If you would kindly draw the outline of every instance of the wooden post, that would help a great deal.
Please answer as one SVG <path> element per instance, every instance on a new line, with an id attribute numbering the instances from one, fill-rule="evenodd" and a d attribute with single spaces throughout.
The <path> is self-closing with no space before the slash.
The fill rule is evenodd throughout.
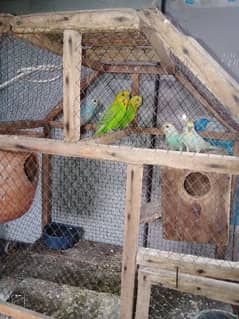
<path id="1" fill-rule="evenodd" d="M 134 95 L 139 95 L 139 88 L 140 84 L 139 82 L 140 78 L 139 74 L 133 74 L 135 73 L 131 74 L 131 82 L 132 80 L 131 88 L 131 93 L 132 97 Z"/>
<path id="2" fill-rule="evenodd" d="M 239 233 L 237 229 L 238 227 L 235 222 L 235 224 L 233 225 L 233 229 L 232 248 L 232 260 L 237 260 L 239 254 L 238 253 L 238 246 L 239 242 L 237 238 L 238 235 L 239 237 Z M 233 203 L 235 199 L 235 195 L 237 184 L 237 176 L 233 175 L 235 176 L 232 176 L 232 185 L 231 204 L 231 209 L 233 209 Z M 237 157 L 239 156 L 239 142 L 237 141 L 234 142 L 233 155 Z"/>
<path id="3" fill-rule="evenodd" d="M 64 133 L 65 141 L 70 142 L 77 142 L 80 138 L 80 88 L 81 70 L 82 48 L 81 43 L 82 37 L 80 33 L 76 31 L 70 30 L 65 30 L 64 33 L 63 60 L 63 67 L 64 87 L 63 94 L 64 92 L 63 101 L 64 125 Z"/>
<path id="4" fill-rule="evenodd" d="M 49 221 L 51 214 L 51 155 L 46 154 L 42 154 L 42 228 L 49 223 Z M 44 134 L 45 138 L 50 138 L 51 136 L 51 130 L 49 126 L 45 126 L 44 129 Z"/>
<path id="5" fill-rule="evenodd" d="M 140 218 L 141 197 L 142 189 L 143 166 L 139 165 L 133 165 L 129 164 L 127 170 L 126 202 L 125 217 L 124 235 L 123 254 L 122 267 L 121 284 L 121 288 L 120 319 L 132 319 L 134 303 L 135 283 L 136 267 L 136 260 L 138 245 L 139 226 Z"/>
<path id="6" fill-rule="evenodd" d="M 139 271 L 138 276 L 138 288 L 137 297 L 136 314 L 135 319 L 148 319 L 150 303 L 151 287 L 151 283 L 148 279 L 148 277 L 143 274 L 143 273 Z"/>

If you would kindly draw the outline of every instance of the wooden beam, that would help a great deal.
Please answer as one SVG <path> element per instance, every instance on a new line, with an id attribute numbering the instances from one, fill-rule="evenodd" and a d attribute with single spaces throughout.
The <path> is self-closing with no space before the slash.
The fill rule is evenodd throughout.
<path id="1" fill-rule="evenodd" d="M 148 319 L 149 315 L 150 300 L 151 294 L 151 283 L 148 277 L 143 274 L 143 272 L 139 271 L 138 274 L 138 280 L 137 297 L 136 312 L 135 319 Z"/>
<path id="2" fill-rule="evenodd" d="M 10 31 L 11 29 L 11 23 L 15 22 L 14 21 L 14 18 L 16 18 L 12 15 L 8 14 L 0 13 L 0 34 L 2 34 Z"/>
<path id="3" fill-rule="evenodd" d="M 160 33 L 152 26 L 150 19 L 144 13 L 144 11 L 137 13 L 139 14 L 140 22 L 140 28 L 141 32 L 145 35 L 149 42 L 153 47 L 158 56 L 161 65 L 166 74 L 174 74 L 175 72 L 175 66 L 171 57 L 170 56 L 170 52 L 169 48 L 165 45 Z"/>
<path id="4" fill-rule="evenodd" d="M 123 146 L 109 145 L 97 145 L 94 143 L 87 143 L 82 141 L 77 143 L 66 143 L 63 141 L 55 139 L 46 139 L 18 136 L 0 135 L 0 149 L 12 151 L 23 151 L 47 153 L 48 154 L 75 157 L 80 157 L 92 159 L 105 160 L 135 164 L 158 165 L 182 169 L 196 170 L 199 171 L 221 173 L 239 175 L 239 158 L 232 156 L 225 156 L 213 154 L 201 154 L 163 150 L 159 149 L 148 149 Z"/>
<path id="5" fill-rule="evenodd" d="M 64 135 L 65 141 L 70 142 L 77 142 L 80 138 L 80 91 L 81 69 L 81 61 L 82 53 L 81 40 L 82 36 L 79 32 L 71 30 L 65 30 L 64 33 L 63 66 L 64 64 L 63 71 L 64 84 L 63 93 L 63 102 L 64 124 Z"/>
<path id="6" fill-rule="evenodd" d="M 138 12 L 139 17 L 142 22 L 146 21 L 151 29 L 157 34 L 166 49 L 173 53 L 182 64 L 187 66 L 192 73 L 226 108 L 232 115 L 238 118 L 239 116 L 239 85 L 208 53 L 205 49 L 198 44 L 193 38 L 186 36 L 176 29 L 176 27 L 162 14 L 158 11 L 149 9 Z M 152 45 L 156 49 L 159 42 L 155 40 Z"/>
<path id="7" fill-rule="evenodd" d="M 161 251 L 155 249 L 147 248 L 139 248 L 137 258 L 137 262 L 140 266 L 149 267 L 155 269 L 165 269 L 169 271 L 174 271 L 177 269 L 181 272 L 187 273 L 192 275 L 213 278 L 235 281 L 239 282 L 239 264 L 236 262 L 218 260 L 204 257 L 175 253 L 171 252 Z"/>
<path id="8" fill-rule="evenodd" d="M 51 186 L 51 155 L 46 154 L 42 154 L 42 184 L 41 182 L 42 190 L 42 228 L 47 225 L 50 221 L 51 215 Z M 44 129 L 44 135 L 47 139 L 51 137 L 51 130 L 49 126 L 45 126 Z"/>
<path id="9" fill-rule="evenodd" d="M 164 287 L 197 295 L 201 295 L 212 299 L 236 305 L 239 305 L 239 284 L 220 280 L 216 279 L 206 278 L 194 275 L 186 274 L 180 271 L 179 272 L 164 270 L 158 270 L 150 268 L 146 268 L 144 269 L 140 269 L 143 275 L 148 277 L 152 284 L 159 284 Z"/>
<path id="10" fill-rule="evenodd" d="M 0 121 L 0 130 L 8 130 L 25 129 L 38 128 L 42 127 L 48 123 L 44 120 L 20 120 L 18 121 Z"/>
<path id="11" fill-rule="evenodd" d="M 138 246 L 139 224 L 140 218 L 141 196 L 142 190 L 143 170 L 143 166 L 133 165 L 128 165 L 127 172 L 126 199 L 125 217 L 124 234 L 123 252 L 122 263 L 121 286 L 120 307 L 120 319 L 132 319 L 133 314 L 134 298 L 135 289 L 136 261 L 137 252 Z"/>
<path id="12" fill-rule="evenodd" d="M 216 105 L 212 105 L 192 84 L 182 73 L 177 73 L 176 72 L 175 77 L 184 87 L 198 102 L 222 124 L 225 128 L 229 129 L 229 131 L 235 131 L 235 129 L 239 129 L 236 127 L 238 126 L 233 119 L 229 115 L 224 112 L 220 112 Z"/>
<path id="13" fill-rule="evenodd" d="M 16 17 L 14 23 L 12 23 L 13 31 L 20 33 L 55 32 L 61 32 L 66 29 L 76 30 L 80 32 L 118 31 L 137 31 L 139 28 L 139 19 L 135 10 L 131 9 L 111 9 L 107 10 L 98 10 L 76 11 L 57 12 L 52 13 L 24 15 Z"/>
<path id="14" fill-rule="evenodd" d="M 1 313 L 12 318 L 19 319 L 49 319 L 51 318 L 47 316 L 30 310 L 16 305 L 5 302 L 1 300 L 0 301 L 0 313 Z"/>
<path id="15" fill-rule="evenodd" d="M 139 95 L 140 83 L 140 78 L 139 74 L 135 73 L 131 75 L 131 83 L 132 81 L 131 88 L 131 94 L 132 96 L 137 95 Z"/>
<path id="16" fill-rule="evenodd" d="M 40 132 L 29 130 L 25 131 L 27 130 L 15 129 L 6 129 L 8 130 L 4 129 L 0 129 L 0 134 L 23 136 L 35 137 L 40 138 L 44 137 L 44 134 Z"/>
<path id="17" fill-rule="evenodd" d="M 126 64 L 103 64 L 103 68 L 105 72 L 110 73 L 117 73 L 122 74 L 120 73 L 136 74 L 165 74 L 165 73 L 160 65 L 152 65 L 140 64 L 136 65 Z"/>

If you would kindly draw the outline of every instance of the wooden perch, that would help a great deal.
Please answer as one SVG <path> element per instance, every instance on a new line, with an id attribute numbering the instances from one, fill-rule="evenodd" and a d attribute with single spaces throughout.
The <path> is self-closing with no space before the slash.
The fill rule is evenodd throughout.
<path id="1" fill-rule="evenodd" d="M 84 139 L 85 142 L 92 142 L 98 144 L 110 144 L 130 134 L 130 129 L 125 129 L 116 132 L 110 133 L 105 134 L 99 137 L 94 136 L 87 139 Z"/>
<path id="2" fill-rule="evenodd" d="M 47 123 L 47 121 L 43 120 L 21 120 L 17 121 L 0 121 L 0 130 L 7 130 L 24 129 L 39 128 L 45 126 Z"/>

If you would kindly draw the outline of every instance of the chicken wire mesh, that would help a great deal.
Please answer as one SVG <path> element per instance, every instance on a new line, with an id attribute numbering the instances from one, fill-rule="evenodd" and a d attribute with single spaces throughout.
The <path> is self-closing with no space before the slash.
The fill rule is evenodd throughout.
<path id="1" fill-rule="evenodd" d="M 120 279 L 121 248 L 123 240 L 126 176 L 126 164 L 58 156 L 45 157 L 29 154 L 21 159 L 18 165 L 13 165 L 12 154 L 3 152 L 2 173 L 4 180 L 1 191 L 8 204 L 1 216 L 9 216 L 8 210 L 16 209 L 17 213 L 24 215 L 12 221 L 5 221 L 0 226 L 2 259 L 1 266 L 0 291 L 2 299 L 60 318 L 65 315 L 71 318 L 78 318 L 80 314 L 92 318 L 86 311 L 83 304 L 97 312 L 95 296 L 88 292 L 82 295 L 78 287 L 105 293 L 111 309 L 117 319 L 118 301 L 111 296 L 120 292 Z M 180 132 L 185 132 L 187 121 L 192 121 L 195 129 L 217 150 L 206 149 L 202 151 L 233 155 L 234 140 L 227 138 L 228 129 L 203 106 L 175 76 L 162 73 L 159 59 L 146 39 L 140 33 L 114 34 L 83 34 L 81 78 L 81 91 L 79 81 L 74 84 L 79 87 L 79 94 L 73 103 L 81 103 L 81 140 L 104 143 L 104 135 L 124 131 L 121 138 L 111 139 L 111 144 L 154 149 L 175 149 L 165 137 L 168 128 L 163 126 L 167 122 Z M 238 260 L 238 195 L 233 195 L 230 202 L 231 188 L 230 176 L 169 169 L 157 166 L 145 165 L 144 170 L 142 198 L 142 218 L 140 228 L 139 245 L 155 249 L 207 257 Z M 58 43 L 60 48 L 55 53 L 36 47 L 37 35 L 31 42 L 8 35 L 1 36 L 0 60 L 1 75 L 0 96 L 1 109 L 0 118 L 2 123 L 21 120 L 28 121 L 48 119 L 47 125 L 51 125 L 50 136 L 55 139 L 64 139 L 62 106 L 63 88 L 62 57 L 58 54 L 62 47 L 62 35 L 48 36 L 52 43 Z M 127 90 L 133 96 L 142 96 L 142 103 L 133 116 L 121 123 L 123 116 L 106 127 L 104 118 L 109 121 L 107 112 L 119 91 Z M 227 113 L 185 66 L 174 58 L 179 74 L 184 75 L 218 110 L 223 119 Z M 159 302 L 156 296 L 149 307 L 152 318 L 162 316 L 174 318 L 170 311 L 172 307 L 170 293 L 163 291 Z M 49 237 L 62 237 L 62 224 L 68 239 L 76 243 L 72 249 L 58 250 L 60 242 L 51 243 Z M 43 238 L 42 225 L 48 223 L 48 238 Z M 43 132 L 42 124 L 29 132 Z M 203 136 L 203 131 L 214 133 Z M 117 112 L 110 115 L 114 121 Z M 215 138 L 216 133 L 221 133 L 220 138 Z M 50 176 L 43 175 L 47 169 Z M 77 242 L 83 234 L 84 240 Z M 58 110 L 51 115 L 57 105 Z M 239 188 L 237 179 L 234 184 Z M 29 164 L 24 163 L 30 157 Z M 230 212 L 232 217 L 229 225 Z"/>

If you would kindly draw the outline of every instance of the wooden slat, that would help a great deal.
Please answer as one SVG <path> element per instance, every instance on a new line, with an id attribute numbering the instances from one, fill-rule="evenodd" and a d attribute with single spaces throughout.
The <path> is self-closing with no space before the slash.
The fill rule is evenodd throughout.
<path id="1" fill-rule="evenodd" d="M 118 31 L 137 31 L 139 28 L 139 19 L 135 10 L 131 9 L 111 9 L 109 10 L 100 10 L 74 11 L 51 13 L 17 16 L 13 25 L 13 31 L 18 33 L 53 32 L 59 32 L 68 29 L 76 30 L 82 32 Z"/>
<path id="2" fill-rule="evenodd" d="M 161 39 L 161 43 L 177 57 L 193 74 L 226 108 L 231 114 L 237 117 L 239 116 L 239 84 L 227 73 L 225 71 L 194 39 L 184 35 L 176 29 L 166 17 L 158 11 L 149 9 L 147 10 L 143 10 L 138 13 L 143 24 L 148 23 L 150 27 L 157 35 Z M 155 48 L 160 45 L 160 41 L 155 40 L 152 44 Z"/>
<path id="3" fill-rule="evenodd" d="M 162 149 L 147 149 L 123 146 L 109 145 L 97 145 L 93 143 L 80 142 L 76 143 L 66 143 L 60 140 L 35 138 L 19 136 L 0 135 L 0 148 L 1 150 L 38 152 L 64 156 L 81 157 L 92 159 L 105 160 L 136 164 L 159 165 L 181 169 L 197 170 L 198 171 L 212 172 L 239 175 L 239 158 L 232 156 L 225 156 L 213 154 L 200 154 L 183 152 L 160 150 Z"/>
<path id="4" fill-rule="evenodd" d="M 63 72 L 64 84 L 63 95 L 64 97 L 63 102 L 64 124 L 64 135 L 65 141 L 70 142 L 77 142 L 80 138 L 80 90 L 81 68 L 81 59 L 82 53 L 81 40 L 82 36 L 79 32 L 71 30 L 65 30 L 64 33 L 63 66 L 64 64 Z"/>
<path id="5" fill-rule="evenodd" d="M 123 254 L 122 261 L 121 287 L 120 308 L 120 319 L 132 319 L 133 312 L 134 298 L 135 286 L 136 264 L 136 260 L 138 245 L 139 226 L 140 216 L 141 197 L 142 189 L 143 170 L 143 166 L 132 165 L 128 165 L 127 172 L 126 199 L 125 217 L 124 234 Z"/>
<path id="6" fill-rule="evenodd" d="M 135 319 L 148 319 L 149 313 L 150 300 L 151 290 L 151 283 L 147 276 L 144 275 L 142 271 L 141 273 L 139 270 L 138 277 L 138 284 L 137 293 L 136 312 Z"/>
<path id="7" fill-rule="evenodd" d="M 1 15 L 0 13 L 0 36 L 3 33 L 5 33 L 11 30 L 11 23 L 14 22 L 15 17 L 13 15 L 7 14 L 2 13 Z"/>
<path id="8" fill-rule="evenodd" d="M 175 271 L 177 268 L 181 271 L 193 275 L 222 279 L 234 281 L 239 281 L 239 263 L 235 262 L 218 260 L 204 257 L 195 256 L 163 251 L 147 248 L 140 248 L 138 252 L 137 261 L 139 265 L 156 269 L 165 269 L 171 271 Z"/>
<path id="9" fill-rule="evenodd" d="M 124 73 L 135 74 L 133 73 L 140 74 L 165 74 L 161 66 L 157 65 L 147 65 L 141 64 L 137 65 L 123 64 L 103 64 L 103 66 L 102 67 L 105 72 L 112 73 Z"/>
<path id="10" fill-rule="evenodd" d="M 16 121 L 0 121 L 0 130 L 5 130 L 25 129 L 38 128 L 42 127 L 47 124 L 47 121 L 43 120 L 20 120 Z"/>
<path id="11" fill-rule="evenodd" d="M 3 131 L 0 127 L 0 134 L 13 135 L 23 136 L 36 137 L 40 138 L 44 137 L 44 135 L 43 133 L 31 130 L 12 129 L 3 129 Z"/>
<path id="12" fill-rule="evenodd" d="M 175 72 L 175 66 L 170 56 L 170 52 L 168 47 L 166 46 L 165 45 L 160 33 L 159 33 L 152 27 L 151 23 L 150 18 L 148 19 L 144 12 L 139 12 L 140 22 L 140 29 L 154 48 L 156 53 L 157 53 L 159 59 L 162 67 L 166 74 L 174 74 Z"/>
<path id="13" fill-rule="evenodd" d="M 160 283 L 161 286 L 179 291 L 190 293 L 207 297 L 216 300 L 236 305 L 239 305 L 239 284 L 220 280 L 191 275 L 180 272 L 177 273 L 173 271 L 163 270 L 154 270 L 150 268 L 140 270 L 143 274 L 148 277 L 152 284 L 155 283 L 155 284 Z"/>
<path id="14" fill-rule="evenodd" d="M 131 94 L 132 96 L 137 95 L 139 95 L 140 79 L 140 78 L 139 74 L 135 73 L 131 75 L 131 83 L 132 81 L 131 88 Z"/>
<path id="15" fill-rule="evenodd" d="M 46 154 L 42 154 L 42 206 L 42 228 L 50 222 L 51 212 L 51 155 Z M 44 135 L 47 139 L 51 137 L 51 130 L 49 126 L 45 126 L 44 129 Z"/>
<path id="16" fill-rule="evenodd" d="M 0 301 L 0 313 L 5 314 L 3 315 L 9 316 L 16 319 L 49 319 L 51 318 L 47 316 L 30 310 L 19 306 L 2 301 Z"/>

